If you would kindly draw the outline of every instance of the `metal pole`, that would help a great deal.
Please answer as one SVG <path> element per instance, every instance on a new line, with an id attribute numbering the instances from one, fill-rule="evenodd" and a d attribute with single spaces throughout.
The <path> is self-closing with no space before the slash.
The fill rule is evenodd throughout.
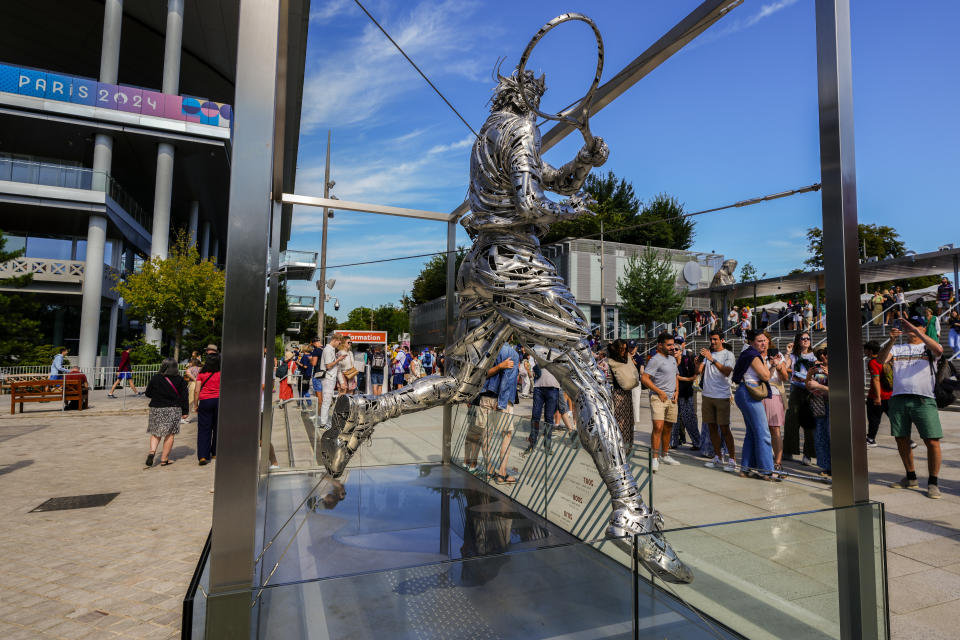
<path id="1" fill-rule="evenodd" d="M 215 467 L 215 499 L 213 503 L 206 630 L 206 637 L 237 638 L 250 636 L 251 614 L 250 590 L 253 582 L 255 556 L 260 414 L 260 371 L 263 355 L 266 268 L 270 220 L 275 98 L 286 87 L 277 87 L 278 42 L 285 46 L 287 35 L 279 30 L 280 0 L 245 1 L 240 3 L 235 98 L 236 107 L 231 163 L 224 313 L 222 378 L 217 463 Z"/>
<path id="2" fill-rule="evenodd" d="M 456 303 L 455 283 L 456 273 L 456 234 L 457 220 L 453 219 L 447 223 L 447 258 L 445 312 L 445 347 L 444 351 L 445 363 L 450 353 L 450 348 L 454 341 L 455 325 L 455 312 L 454 308 Z M 452 456 L 452 426 L 453 406 L 447 402 L 443 408 L 442 464 L 450 464 Z"/>
<path id="3" fill-rule="evenodd" d="M 273 367 L 266 363 L 271 363 L 277 334 L 276 329 L 276 320 L 279 291 L 279 263 L 282 209 L 282 204 L 274 202 L 272 209 L 270 244 L 270 265 L 269 288 L 267 300 L 267 317 L 265 329 L 265 347 L 262 386 L 262 399 L 263 413 L 261 423 L 261 453 L 259 467 L 259 472 L 264 475 L 269 469 L 269 456 L 264 454 L 271 446 L 273 415 L 272 395 L 273 391 Z"/>
<path id="4" fill-rule="evenodd" d="M 816 0 L 816 17 L 824 270 L 826 278 L 827 308 L 831 320 L 828 326 L 828 350 L 830 366 L 830 425 L 834 507 L 846 507 L 869 500 L 859 303 L 858 231 L 853 119 L 849 8 L 849 0 Z M 878 638 L 876 585 L 872 517 L 869 508 L 847 508 L 836 511 L 839 607 L 841 639 Z"/>
<path id="5" fill-rule="evenodd" d="M 326 284 L 326 267 L 329 209 L 323 207 L 322 234 L 321 259 L 320 272 L 320 283 L 318 287 L 318 334 L 323 340 L 325 337 L 325 313 L 324 308 Z M 325 165 L 324 192 L 324 198 L 329 198 L 330 182 L 331 131 L 328 129 L 328 134 Z"/>
<path id="6" fill-rule="evenodd" d="M 604 287 L 604 268 L 605 264 L 604 257 L 604 228 L 603 221 L 600 219 L 600 298 L 601 336 L 605 341 L 607 338 L 606 325 Z"/>

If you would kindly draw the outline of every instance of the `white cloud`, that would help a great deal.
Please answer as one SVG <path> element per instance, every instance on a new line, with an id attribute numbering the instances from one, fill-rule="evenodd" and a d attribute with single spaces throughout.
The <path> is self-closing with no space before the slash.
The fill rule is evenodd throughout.
<path id="1" fill-rule="evenodd" d="M 314 10 L 310 12 L 310 21 L 321 23 L 325 22 L 336 16 L 346 12 L 356 6 L 352 0 L 328 0 L 318 7 L 314 6 Z"/>
<path id="2" fill-rule="evenodd" d="M 301 122 L 303 134 L 307 134 L 321 125 L 336 127 L 359 123 L 369 119 L 399 97 L 411 91 L 431 91 L 424 81 L 374 24 L 370 23 L 364 26 L 360 34 L 344 43 L 334 52 L 326 51 L 316 66 L 310 69 L 305 79 Z M 375 16 L 405 52 L 437 83 L 437 75 L 458 75 L 478 80 L 479 63 L 469 59 L 469 50 L 476 45 L 476 34 L 471 31 L 467 19 L 477 5 L 454 0 L 444 0 L 440 2 L 424 1 L 400 16 Z M 331 5 L 326 5 L 323 10 L 325 16 Z"/>
<path id="3" fill-rule="evenodd" d="M 442 153 L 447 151 L 466 148 L 471 146 L 476 139 L 472 134 L 459 141 L 453 143 L 442 145 L 437 145 L 431 148 L 427 153 L 430 154 L 435 154 Z"/>
<path id="4" fill-rule="evenodd" d="M 760 10 L 746 21 L 744 28 L 752 26 L 758 22 L 778 12 L 783 9 L 795 4 L 798 0 L 778 0 L 776 1 L 762 6 Z"/>
<path id="5" fill-rule="evenodd" d="M 728 22 L 721 23 L 722 27 L 715 31 L 708 31 L 685 48 L 691 50 L 716 41 L 727 36 L 751 27 L 763 20 L 797 3 L 798 0 L 776 0 L 761 6 L 757 12 L 746 18 L 732 20 Z"/>

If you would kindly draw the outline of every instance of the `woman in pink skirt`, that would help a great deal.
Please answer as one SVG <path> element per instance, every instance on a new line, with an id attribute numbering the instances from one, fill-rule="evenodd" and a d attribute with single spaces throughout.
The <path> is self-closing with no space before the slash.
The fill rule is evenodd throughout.
<path id="1" fill-rule="evenodd" d="M 768 347 L 767 352 L 763 354 L 765 363 L 771 372 L 769 383 L 771 388 L 771 397 L 764 399 L 763 403 L 770 431 L 775 471 L 782 472 L 783 439 L 782 430 L 785 421 L 784 382 L 790 379 L 786 360 L 783 356 L 773 345 L 772 337 L 767 333 L 768 339 Z M 785 477 L 784 473 L 779 473 L 781 478 Z"/>

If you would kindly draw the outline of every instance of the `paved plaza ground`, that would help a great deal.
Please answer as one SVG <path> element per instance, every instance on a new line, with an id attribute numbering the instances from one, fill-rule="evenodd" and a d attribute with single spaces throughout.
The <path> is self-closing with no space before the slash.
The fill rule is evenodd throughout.
<path id="1" fill-rule="evenodd" d="M 27 405 L 24 414 L 0 416 L 0 552 L 5 561 L 0 577 L 0 638 L 178 638 L 182 600 L 210 525 L 214 465 L 196 465 L 196 422 L 184 425 L 174 448 L 175 465 L 146 469 L 146 399 L 107 400 L 101 392 L 93 392 L 89 411 L 63 413 L 48 405 Z M 920 491 L 893 490 L 885 485 L 903 475 L 892 438 L 882 434 L 879 447 L 869 450 L 871 497 L 885 503 L 892 636 L 905 639 L 955 638 L 960 619 L 960 413 L 944 413 L 944 462 L 941 474 L 942 500 L 930 500 Z M 666 467 L 654 477 L 654 502 L 665 513 L 667 528 L 829 507 L 829 486 L 797 477 L 780 484 L 762 483 L 703 468 L 703 459 L 680 452 L 680 466 Z M 374 447 L 362 450 L 363 464 L 439 460 L 441 412 L 434 410 L 388 423 L 377 430 Z M 279 413 L 273 430 L 278 456 L 285 467 L 292 449 L 299 467 L 309 449 L 303 425 L 293 424 L 289 444 Z M 115 492 L 119 494 L 105 506 L 61 511 L 30 512 L 50 498 Z M 925 453 L 922 447 L 915 451 L 923 489 L 925 485 Z M 808 572 L 812 579 L 827 580 L 812 565 Z M 742 438 L 742 421 L 734 424 L 738 444 Z"/>

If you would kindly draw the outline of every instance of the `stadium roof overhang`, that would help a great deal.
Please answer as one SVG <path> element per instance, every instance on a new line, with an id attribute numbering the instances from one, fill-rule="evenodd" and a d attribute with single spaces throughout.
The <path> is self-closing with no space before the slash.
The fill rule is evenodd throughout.
<path id="1" fill-rule="evenodd" d="M 910 255 L 880 261 L 864 262 L 859 265 L 859 281 L 861 285 L 879 282 L 885 282 L 930 275 L 938 275 L 954 271 L 960 256 L 960 249 L 946 249 L 939 251 Z M 689 296 L 724 295 L 730 300 L 756 296 L 776 295 L 799 292 L 812 291 L 824 288 L 825 274 L 823 270 L 812 271 L 723 286 L 702 288 L 688 292 Z"/>

